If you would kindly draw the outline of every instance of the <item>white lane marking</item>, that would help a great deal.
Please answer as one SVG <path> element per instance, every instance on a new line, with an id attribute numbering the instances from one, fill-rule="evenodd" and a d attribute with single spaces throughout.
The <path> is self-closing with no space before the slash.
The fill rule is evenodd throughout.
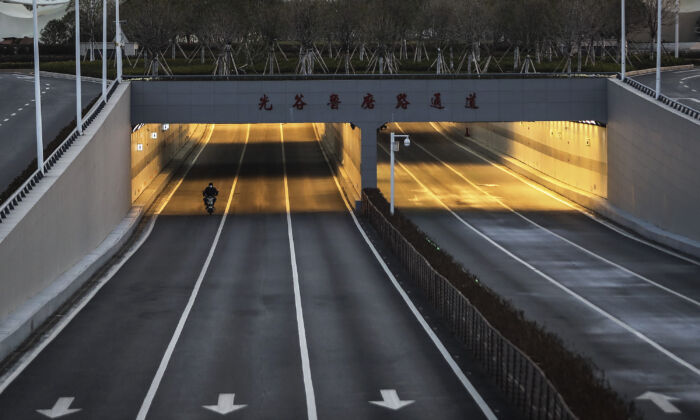
<path id="1" fill-rule="evenodd" d="M 147 415 L 170 360 L 180 337 L 198 294 L 212 259 L 218 243 L 229 212 L 230 207 L 238 181 L 242 163 L 247 147 L 250 131 L 250 124 L 248 124 L 244 145 L 239 160 L 238 165 L 224 212 L 222 216 L 215 236 L 210 247 L 209 252 L 200 272 L 187 303 L 180 318 L 147 393 L 136 418 L 138 420 L 144 420 Z"/>
<path id="2" fill-rule="evenodd" d="M 621 235 L 638 242 L 677 258 L 695 265 L 700 266 L 700 262 L 669 249 L 663 247 L 631 234 L 620 228 L 598 217 L 592 212 L 578 205 L 567 200 L 555 193 L 533 182 L 527 178 L 517 173 L 502 165 L 496 163 L 484 156 L 466 146 L 461 144 L 442 132 L 432 121 L 430 124 L 434 129 L 437 132 L 447 140 L 468 153 L 491 165 L 526 185 L 542 193 L 574 210 L 588 217 L 592 220 L 612 230 Z"/>
<path id="3" fill-rule="evenodd" d="M 682 81 L 680 82 L 685 82 L 687 80 L 696 78 L 700 78 L 700 74 L 697 75 L 689 76 L 679 79 Z"/>
<path id="4" fill-rule="evenodd" d="M 700 103 L 700 100 L 695 98 L 671 98 L 677 101 L 682 100 L 692 101 L 698 103 Z"/>
<path id="5" fill-rule="evenodd" d="M 61 397 L 55 402 L 54 406 L 50 409 L 37 409 L 36 411 L 46 417 L 51 418 L 57 418 L 65 416 L 81 411 L 83 409 L 77 408 L 69 408 L 74 400 L 74 397 Z"/>
<path id="6" fill-rule="evenodd" d="M 691 88 L 692 92 L 697 92 L 697 90 L 696 89 L 692 89 Z"/>
<path id="7" fill-rule="evenodd" d="M 369 403 L 375 405 L 393 410 L 398 410 L 415 402 L 414 400 L 401 400 L 398 395 L 397 391 L 394 389 L 381 389 L 380 393 L 383 399 L 379 401 L 369 401 Z"/>
<path id="8" fill-rule="evenodd" d="M 453 211 L 434 193 L 424 184 L 402 163 L 398 161 L 398 165 L 428 193 L 461 223 L 485 240 L 509 256 L 582 303 L 610 320 L 646 343 L 677 363 L 686 368 L 696 375 L 700 376 L 700 369 L 676 355 L 631 326 L 594 304 L 590 301 L 567 287 L 521 258 L 514 254 L 480 231 Z M 380 145 L 383 151 L 388 154 L 388 152 L 383 145 Z"/>
<path id="9" fill-rule="evenodd" d="M 659 409 L 668 414 L 678 414 L 682 412 L 670 402 L 673 401 L 679 401 L 679 398 L 673 397 L 658 393 L 649 391 L 637 397 L 636 396 L 636 400 L 648 400 L 655 404 Z"/>
<path id="10" fill-rule="evenodd" d="M 18 108 L 17 111 L 21 111 L 24 109 L 22 108 Z"/>
<path id="11" fill-rule="evenodd" d="M 6 122 L 10 119 L 8 118 L 6 118 L 2 121 L 5 122 Z"/>
<path id="12" fill-rule="evenodd" d="M 414 140 L 414 144 L 423 151 L 480 192 L 495 201 L 505 209 L 537 228 L 559 239 L 590 256 L 614 267 L 634 277 L 688 302 L 693 305 L 700 307 L 700 302 L 669 288 L 610 260 L 548 229 L 514 209 L 505 203 L 499 198 L 485 190 L 458 171 L 451 165 L 445 162 L 429 151 Z M 397 122 L 396 126 L 403 131 Z"/>
<path id="13" fill-rule="evenodd" d="M 155 212 L 142 236 L 138 240 L 117 263 L 110 268 L 91 291 L 84 296 L 80 302 L 63 317 L 49 333 L 48 337 L 24 357 L 17 366 L 0 379 L 0 395 L 63 330 L 75 317 L 92 299 L 101 289 L 141 247 L 146 241 L 152 232 L 158 217 L 180 186 L 192 167 L 195 163 L 208 143 L 214 130 L 213 128 L 211 132 L 198 151 L 193 160 L 175 186 L 165 199 L 160 208 Z"/>
<path id="14" fill-rule="evenodd" d="M 16 113 L 11 113 L 11 117 L 16 116 Z"/>
<path id="15" fill-rule="evenodd" d="M 25 107 L 29 106 L 29 103 L 25 103 L 24 105 Z"/>
<path id="16" fill-rule="evenodd" d="M 497 420 L 496 416 L 474 386 L 469 380 L 439 338 L 428 324 L 410 299 L 370 240 L 362 227 L 353 211 L 351 206 L 344 194 L 323 147 L 319 144 L 322 153 L 329 169 L 332 175 L 336 186 L 345 204 L 347 210 L 355 225 L 369 248 L 396 290 L 426 333 L 429 337 L 458 379 L 488 420 Z M 319 142 L 318 134 L 316 133 Z"/>
<path id="17" fill-rule="evenodd" d="M 226 415 L 230 413 L 246 407 L 246 404 L 234 404 L 235 394 L 223 393 L 225 394 L 219 394 L 218 401 L 216 405 L 203 405 L 202 407 L 206 409 L 217 413 L 222 415 Z"/>
<path id="18" fill-rule="evenodd" d="M 305 388 L 307 410 L 308 420 L 317 420 L 317 410 L 312 380 L 309 355 L 300 292 L 299 279 L 293 234 L 291 215 L 291 209 L 289 196 L 288 181 L 284 145 L 283 124 L 279 125 L 282 148 L 282 158 L 284 177 L 284 184 L 286 208 L 287 227 L 291 260 L 294 293 L 295 297 L 296 317 L 297 322 L 304 384 Z"/>

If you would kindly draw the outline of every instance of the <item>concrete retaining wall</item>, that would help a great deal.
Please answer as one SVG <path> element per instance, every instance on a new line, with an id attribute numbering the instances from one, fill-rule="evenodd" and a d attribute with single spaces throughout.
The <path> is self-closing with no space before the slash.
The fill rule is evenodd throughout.
<path id="1" fill-rule="evenodd" d="M 362 180 L 361 173 L 361 131 L 359 127 L 354 128 L 348 123 L 319 123 L 314 125 L 318 137 L 325 151 L 334 162 L 337 168 L 337 172 L 342 187 L 351 203 L 355 203 L 361 199 Z"/>
<path id="2" fill-rule="evenodd" d="M 0 227 L 0 321 L 24 302 L 44 289 L 63 273 L 96 248 L 123 220 L 131 208 L 130 143 L 131 126 L 130 119 L 130 90 L 128 84 L 120 85 L 105 109 L 24 201 Z"/>

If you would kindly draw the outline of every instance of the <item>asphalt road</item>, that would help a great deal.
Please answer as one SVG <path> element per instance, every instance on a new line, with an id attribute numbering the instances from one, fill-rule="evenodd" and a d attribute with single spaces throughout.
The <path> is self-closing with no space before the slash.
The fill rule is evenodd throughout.
<path id="1" fill-rule="evenodd" d="M 689 107 L 700 111 L 700 69 L 689 70 L 665 71 L 661 73 L 661 93 Z M 655 89 L 656 84 L 655 80 L 656 74 L 650 74 L 632 77 L 636 80 L 653 89 Z"/>
<path id="2" fill-rule="evenodd" d="M 648 392 L 656 392 L 671 397 L 664 409 L 648 400 L 636 400 L 646 419 L 700 419 L 700 264 L 666 253 L 616 232 L 546 193 L 544 188 L 537 189 L 500 167 L 494 166 L 471 153 L 463 139 L 445 137 L 429 124 L 401 124 L 392 128 L 411 135 L 412 145 L 397 152 L 396 185 L 397 206 L 409 214 L 421 229 L 490 287 L 510 300 L 528 316 L 562 337 L 571 348 L 587 356 L 604 371 L 612 386 L 631 400 Z M 389 192 L 388 136 L 391 126 L 380 137 L 379 187 Z"/>
<path id="3" fill-rule="evenodd" d="M 451 366 L 396 289 L 357 228 L 341 197 L 310 126 L 273 124 L 252 126 L 248 135 L 247 126 L 217 126 L 211 140 L 167 203 L 147 239 L 93 298 L 12 382 L 0 382 L 0 417 L 10 419 L 44 418 L 37 409 L 81 409 L 65 416 L 70 419 L 205 419 L 222 417 L 213 409 L 232 410 L 230 418 L 267 419 L 465 419 L 485 418 L 484 411 L 508 413 L 491 386 L 480 395 L 487 401 L 480 406 Z M 200 192 L 210 180 L 220 189 L 214 216 L 205 215 Z M 396 411 L 370 402 L 392 401 L 393 391 L 397 392 L 399 405 L 413 401 Z M 450 354 L 461 354 L 449 342 Z"/>
<path id="4" fill-rule="evenodd" d="M 4 190 L 36 157 L 36 133 L 34 95 L 34 77 L 30 74 L 0 72 L 0 191 Z M 75 119 L 75 80 L 41 76 L 43 140 L 45 146 L 52 141 L 65 126 Z M 102 91 L 99 83 L 82 81 L 82 102 L 84 107 Z"/>

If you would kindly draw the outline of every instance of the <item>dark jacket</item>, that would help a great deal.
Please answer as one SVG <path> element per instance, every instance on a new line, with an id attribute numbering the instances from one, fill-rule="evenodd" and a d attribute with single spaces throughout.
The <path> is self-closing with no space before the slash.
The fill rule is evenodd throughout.
<path id="1" fill-rule="evenodd" d="M 212 196 L 216 197 L 218 194 L 218 190 L 213 186 L 207 186 L 203 191 L 203 196 Z"/>

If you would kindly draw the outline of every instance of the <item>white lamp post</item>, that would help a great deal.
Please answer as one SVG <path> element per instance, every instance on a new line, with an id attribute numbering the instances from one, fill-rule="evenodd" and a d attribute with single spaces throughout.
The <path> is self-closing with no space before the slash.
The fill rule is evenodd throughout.
<path id="1" fill-rule="evenodd" d="M 390 212 L 392 216 L 394 214 L 395 200 L 395 169 L 394 171 L 395 163 L 395 151 L 399 151 L 399 144 L 396 140 L 396 138 L 404 138 L 404 144 L 406 147 L 410 146 L 410 142 L 409 135 L 398 135 L 391 131 L 390 140 Z"/>
<path id="2" fill-rule="evenodd" d="M 675 15 L 675 58 L 679 58 L 679 18 L 680 0 L 676 0 L 675 9 L 676 14 Z"/>
<path id="3" fill-rule="evenodd" d="M 35 107 L 36 137 L 37 159 L 38 169 L 40 169 L 42 173 L 44 172 L 43 163 L 43 155 L 42 120 L 41 103 L 40 80 L 39 51 L 38 15 L 37 6 L 37 0 L 33 0 L 33 37 L 34 73 Z"/>
<path id="4" fill-rule="evenodd" d="M 107 0 L 103 0 L 103 31 L 102 54 L 102 100 L 106 103 L 107 97 Z"/>
<path id="5" fill-rule="evenodd" d="M 621 0 L 621 41 L 620 39 L 621 44 L 621 80 L 625 80 L 626 62 L 626 36 L 625 19 L 626 15 L 625 6 L 625 0 Z"/>
<path id="6" fill-rule="evenodd" d="M 656 92 L 655 96 L 657 100 L 660 96 L 661 80 L 661 39 L 662 21 L 661 23 L 662 15 L 662 0 L 657 0 L 657 46 L 656 69 Z"/>
<path id="7" fill-rule="evenodd" d="M 81 62 L 80 39 L 80 19 L 79 0 L 75 0 L 75 48 L 76 70 L 76 121 L 78 132 L 82 136 L 82 104 L 81 81 Z"/>
<path id="8" fill-rule="evenodd" d="M 115 43 L 116 53 L 117 75 L 116 80 L 121 83 L 122 75 L 122 65 L 121 32 L 119 16 L 119 0 L 115 0 Z"/>

